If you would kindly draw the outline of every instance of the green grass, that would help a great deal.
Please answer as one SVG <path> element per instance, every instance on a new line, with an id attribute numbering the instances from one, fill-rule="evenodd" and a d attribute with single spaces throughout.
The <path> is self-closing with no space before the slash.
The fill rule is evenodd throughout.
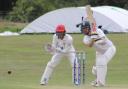
<path id="1" fill-rule="evenodd" d="M 92 81 L 93 77 L 91 73 L 91 68 L 94 62 L 95 58 L 95 52 L 93 48 L 88 48 L 84 46 L 82 42 L 83 36 L 84 35 L 78 34 L 70 34 L 73 36 L 74 40 L 74 45 L 77 50 L 82 50 L 87 52 L 86 69 L 86 83 L 84 86 L 78 87 L 73 86 L 71 82 L 71 68 L 68 60 L 67 59 L 63 59 L 60 64 L 56 67 L 53 73 L 52 78 L 49 82 L 48 86 L 43 87 L 39 85 L 39 83 L 42 73 L 44 70 L 47 63 L 51 58 L 52 55 L 51 55 L 47 53 L 43 50 L 43 44 L 45 44 L 45 42 L 49 42 L 48 43 L 52 41 L 52 35 L 48 34 L 46 35 L 26 35 L 7 37 L 0 37 L 0 85 L 0 89 L 74 89 L 78 88 L 85 89 L 92 89 L 94 88 L 90 86 L 90 81 Z M 128 45 L 128 34 L 109 34 L 108 37 L 113 41 L 116 46 L 117 50 L 117 52 L 115 56 L 108 66 L 107 87 L 103 88 L 104 89 L 126 89 L 128 88 L 127 83 L 128 85 L 128 49 L 127 51 Z M 13 71 L 11 72 L 13 73 L 9 75 L 7 72 L 9 70 Z"/>
<path id="2" fill-rule="evenodd" d="M 15 32 L 19 32 L 29 23 L 24 23 L 16 22 L 12 22 L 4 20 L 0 20 L 0 32 L 8 31 Z"/>

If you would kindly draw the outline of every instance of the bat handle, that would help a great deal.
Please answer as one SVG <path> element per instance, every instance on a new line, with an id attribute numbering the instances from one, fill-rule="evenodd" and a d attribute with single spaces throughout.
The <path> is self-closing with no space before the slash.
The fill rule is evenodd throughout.
<path id="1" fill-rule="evenodd" d="M 83 18 L 84 18 L 82 15 L 82 20 L 83 22 Z"/>

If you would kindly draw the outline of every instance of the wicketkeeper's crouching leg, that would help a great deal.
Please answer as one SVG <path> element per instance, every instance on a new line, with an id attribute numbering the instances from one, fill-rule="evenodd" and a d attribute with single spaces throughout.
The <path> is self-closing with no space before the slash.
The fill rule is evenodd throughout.
<path id="1" fill-rule="evenodd" d="M 55 54 L 57 55 L 54 55 L 50 61 L 48 63 L 43 74 L 41 78 L 40 84 L 42 85 L 46 85 L 48 82 L 48 81 L 51 76 L 54 69 L 59 63 L 61 59 L 61 55 L 59 54 Z"/>
<path id="2" fill-rule="evenodd" d="M 47 84 L 50 77 L 53 71 L 53 69 L 54 67 L 50 65 L 50 62 L 49 62 L 46 67 L 44 73 L 41 78 L 40 84 L 43 85 Z"/>

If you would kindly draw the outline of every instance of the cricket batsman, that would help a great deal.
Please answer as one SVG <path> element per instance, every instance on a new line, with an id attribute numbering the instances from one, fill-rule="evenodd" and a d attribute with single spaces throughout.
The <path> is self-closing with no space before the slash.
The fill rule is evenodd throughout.
<path id="1" fill-rule="evenodd" d="M 66 34 L 66 30 L 64 25 L 62 24 L 61 24 L 56 27 L 56 31 L 54 35 L 53 36 L 52 46 L 55 50 L 53 55 L 50 61 L 48 62 L 44 72 L 41 78 L 40 84 L 42 85 L 46 85 L 48 82 L 49 78 L 50 78 L 52 73 L 54 69 L 60 62 L 63 56 L 67 56 L 70 62 L 72 67 L 74 66 L 75 54 L 75 50 L 73 46 L 73 38 L 68 34 Z"/>
<path id="2" fill-rule="evenodd" d="M 83 33 L 85 35 L 83 39 L 83 43 L 87 46 L 90 47 L 94 47 L 96 51 L 96 62 L 92 69 L 92 73 L 96 76 L 96 78 L 93 82 L 92 80 L 91 86 L 92 85 L 96 87 L 105 86 L 105 82 L 107 71 L 107 66 L 108 62 L 112 59 L 116 52 L 116 49 L 114 45 L 105 35 L 101 29 L 96 29 L 96 34 L 92 34 L 91 31 L 91 27 L 89 22 L 88 21 L 84 21 L 82 26 L 81 33 Z"/>

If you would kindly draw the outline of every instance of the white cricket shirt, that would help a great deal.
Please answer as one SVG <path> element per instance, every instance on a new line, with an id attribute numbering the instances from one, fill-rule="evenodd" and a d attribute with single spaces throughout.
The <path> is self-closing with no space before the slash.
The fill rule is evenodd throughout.
<path id="1" fill-rule="evenodd" d="M 58 39 L 58 35 L 57 37 L 55 33 L 53 36 L 53 40 L 52 45 L 56 48 L 62 50 L 63 50 L 63 52 L 75 51 L 74 47 L 73 46 L 73 40 L 71 36 L 69 34 L 65 34 L 64 38 L 61 40 L 62 39 Z"/>
<path id="2" fill-rule="evenodd" d="M 93 46 L 96 50 L 97 52 L 104 53 L 109 47 L 113 46 L 113 44 L 105 35 L 101 29 L 97 29 L 97 33 L 98 35 L 84 36 L 83 42 L 85 43 L 83 44 L 87 44 L 91 43 L 92 39 L 100 39 L 98 40 L 95 42 L 94 42 Z"/>

